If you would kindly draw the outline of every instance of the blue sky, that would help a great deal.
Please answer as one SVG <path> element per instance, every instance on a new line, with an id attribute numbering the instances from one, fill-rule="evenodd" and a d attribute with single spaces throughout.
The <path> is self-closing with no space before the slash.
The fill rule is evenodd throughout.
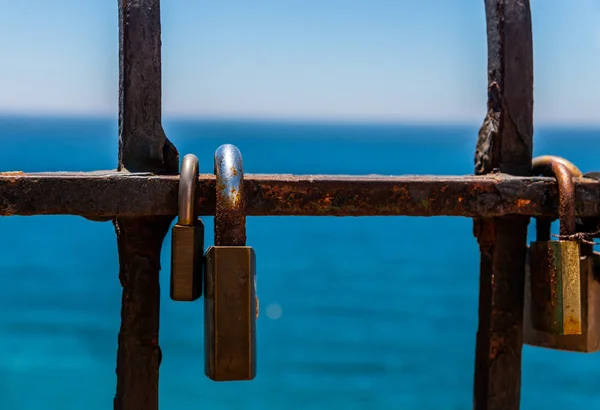
<path id="1" fill-rule="evenodd" d="M 172 0 L 162 3 L 163 51 L 163 108 L 166 117 L 240 117 L 391 121 L 480 122 L 485 112 L 487 74 L 484 6 L 481 0 Z M 118 45 L 117 0 L 0 0 L 0 49 L 3 53 L 0 68 L 0 113 L 115 116 L 117 112 Z M 600 87 L 595 75 L 600 72 L 600 0 L 532 0 L 535 70 L 535 122 L 600 124 Z"/>

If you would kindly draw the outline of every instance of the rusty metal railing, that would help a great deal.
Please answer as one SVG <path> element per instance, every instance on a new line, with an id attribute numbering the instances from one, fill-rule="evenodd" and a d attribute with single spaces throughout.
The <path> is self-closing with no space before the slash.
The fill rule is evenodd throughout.
<path id="1" fill-rule="evenodd" d="M 496 174 L 477 176 L 403 176 L 289 175 L 245 174 L 246 209 L 249 216 L 437 216 L 496 217 L 511 215 L 536 216 L 556 216 L 558 194 L 555 179 L 543 177 L 516 177 L 505 174 Z M 0 215 L 54 215 L 65 214 L 85 216 L 94 219 L 143 216 L 174 216 L 177 212 L 178 176 L 139 173 L 125 174 L 113 171 L 86 173 L 22 173 L 10 172 L 0 173 Z M 600 214 L 600 185 L 594 180 L 576 177 L 577 216 L 595 216 Z M 196 212 L 201 216 L 215 215 L 215 175 L 201 174 L 196 189 Z"/>
<path id="2" fill-rule="evenodd" d="M 245 175 L 247 215 L 366 216 L 370 215 L 457 216 L 475 218 L 474 231 L 481 250 L 479 307 L 474 390 L 474 408 L 478 410 L 518 410 L 520 401 L 523 310 L 527 227 L 531 216 L 557 216 L 557 188 L 554 179 L 531 177 L 533 134 L 533 66 L 531 18 L 529 0 L 485 0 L 488 46 L 488 112 L 480 131 L 475 154 L 475 176 L 451 177 L 427 176 L 339 176 Z M 158 410 L 158 379 L 161 356 L 159 345 L 159 277 L 161 245 L 177 210 L 178 171 L 179 155 L 164 133 L 161 123 L 161 38 L 159 0 L 119 0 L 119 159 L 117 171 L 33 174 L 10 172 L 0 174 L 0 216 L 74 214 L 98 221 L 113 221 L 117 237 L 123 297 L 117 361 L 117 385 L 114 408 L 121 410 Z M 576 181 L 576 212 L 578 216 L 595 217 L 599 215 L 600 185 L 595 181 L 579 177 Z M 200 175 L 195 204 L 200 215 L 215 215 L 215 180 L 213 175 Z"/>

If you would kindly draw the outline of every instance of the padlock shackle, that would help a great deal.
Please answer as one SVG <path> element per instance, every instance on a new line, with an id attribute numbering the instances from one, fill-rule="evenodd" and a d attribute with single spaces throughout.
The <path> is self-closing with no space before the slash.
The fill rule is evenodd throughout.
<path id="1" fill-rule="evenodd" d="M 553 176 L 551 169 L 552 164 L 556 162 L 560 163 L 567 167 L 572 176 L 576 178 L 582 177 L 582 173 L 578 167 L 571 162 L 566 159 L 562 157 L 550 155 L 542 155 L 532 159 L 532 175 L 538 175 Z"/>
<path id="2" fill-rule="evenodd" d="M 559 205 L 560 235 L 570 235 L 574 234 L 576 230 L 575 207 L 575 195 L 572 177 L 582 177 L 582 172 L 571 162 L 564 158 L 551 155 L 536 156 L 532 161 L 532 175 L 538 175 L 551 176 L 557 179 L 559 191 Z M 550 223 L 549 219 L 537 220 L 538 226 L 538 235 L 543 234 L 543 236 L 549 235 L 550 227 L 545 225 Z"/>
<path id="3" fill-rule="evenodd" d="M 193 225 L 196 218 L 196 215 L 194 211 L 195 203 L 195 194 L 196 184 L 198 180 L 199 172 L 199 159 L 193 154 L 186 154 L 182 161 L 179 184 L 178 203 L 178 225 L 191 226 Z"/>
<path id="4" fill-rule="evenodd" d="M 560 227 L 559 229 L 560 235 L 571 235 L 575 234 L 576 230 L 575 203 L 575 189 L 572 175 L 567 166 L 559 162 L 554 162 L 552 165 L 552 171 L 557 180 L 559 192 L 559 212 Z"/>
<path id="5" fill-rule="evenodd" d="M 215 152 L 214 159 L 214 166 L 216 178 L 216 200 L 214 226 L 215 246 L 246 246 L 246 222 L 245 197 L 242 156 L 238 148 L 230 144 L 221 145 Z"/>
<path id="6" fill-rule="evenodd" d="M 574 176 L 581 177 L 582 173 L 574 164 L 563 158 L 555 156 L 542 156 L 532 159 L 532 173 L 535 175 L 554 176 L 557 180 L 559 195 L 559 209 L 558 209 L 560 225 L 559 231 L 561 235 L 573 235 L 576 231 L 575 204 L 575 189 L 573 179 Z M 537 220 L 540 225 L 537 230 L 539 236 L 541 234 L 546 237 L 546 230 L 543 224 L 549 223 L 549 219 Z"/>

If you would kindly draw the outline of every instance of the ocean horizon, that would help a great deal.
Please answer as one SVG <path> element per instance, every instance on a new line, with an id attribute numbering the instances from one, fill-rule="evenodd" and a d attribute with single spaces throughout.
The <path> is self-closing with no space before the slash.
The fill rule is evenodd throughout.
<path id="1" fill-rule="evenodd" d="M 162 249 L 160 343 L 163 354 L 160 377 L 160 405 L 162 409 L 332 409 L 471 409 L 478 300 L 479 254 L 470 219 L 454 217 L 248 217 L 247 226 L 248 243 L 257 253 L 257 288 L 260 300 L 257 377 L 253 382 L 213 383 L 203 375 L 203 302 L 177 303 L 169 300 L 170 232 L 165 239 Z M 111 409 L 116 383 L 115 369 L 121 298 L 115 233 L 111 223 L 98 223 L 74 216 L 0 217 L 0 279 L 0 409 Z M 201 173 L 212 173 L 214 149 L 227 142 L 236 145 L 243 155 L 245 173 L 429 175 L 471 175 L 479 121 L 471 124 L 413 124 L 329 121 L 222 119 L 175 119 L 166 117 L 162 126 L 182 157 L 189 152 L 198 155 Z M 118 149 L 118 118 L 53 118 L 0 115 L 1 171 L 87 171 L 116 169 Z M 600 405 L 595 381 L 600 374 L 600 354 L 580 354 L 523 346 L 522 409 L 588 410 Z M 600 134 L 600 127 L 541 125 L 535 128 L 534 155 L 553 154 L 572 160 L 583 172 L 600 171 L 600 146 L 589 142 Z M 206 247 L 212 244 L 212 217 L 204 218 Z"/>

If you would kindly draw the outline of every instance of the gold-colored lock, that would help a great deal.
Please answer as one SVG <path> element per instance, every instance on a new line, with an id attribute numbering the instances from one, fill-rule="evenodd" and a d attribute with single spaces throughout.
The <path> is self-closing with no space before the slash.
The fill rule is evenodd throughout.
<path id="1" fill-rule="evenodd" d="M 575 239 L 551 241 L 549 237 L 549 221 L 540 220 L 537 231 L 538 237 L 531 245 L 529 259 L 530 267 L 529 290 L 529 309 L 531 325 L 535 330 L 556 335 L 581 335 L 583 331 L 582 322 L 582 306 L 580 256 L 580 245 Z M 575 232 L 575 210 L 574 187 L 573 178 L 569 168 L 559 161 L 550 158 L 547 162 L 534 162 L 534 173 L 545 173 L 550 172 L 556 177 L 559 191 L 559 204 L 560 236 L 565 237 L 572 236 Z"/>
<path id="2" fill-rule="evenodd" d="M 198 158 L 192 154 L 187 154 L 182 161 L 179 185 L 178 210 L 178 220 L 172 229 L 172 248 L 170 287 L 170 296 L 173 301 L 195 301 L 202 295 L 202 281 L 204 238 L 204 225 L 194 212 L 195 198 L 195 190 L 199 173 L 199 167 Z"/>
<path id="3" fill-rule="evenodd" d="M 567 351 L 588 353 L 600 351 L 600 283 L 597 279 L 598 275 L 597 271 L 600 266 L 600 254 L 593 252 L 582 256 L 580 263 L 581 281 L 580 285 L 581 293 L 581 312 L 582 334 L 575 334 L 559 335 L 538 330 L 533 327 L 531 317 L 530 268 L 526 267 L 525 290 L 525 302 L 523 336 L 523 343 L 533 346 Z"/>
<path id="4" fill-rule="evenodd" d="M 254 379 L 256 374 L 256 321 L 258 305 L 256 294 L 256 260 L 253 248 L 246 246 L 246 231 L 245 200 L 241 154 L 235 146 L 227 144 L 218 148 L 215 154 L 216 194 L 216 207 L 214 223 L 215 237 L 215 245 L 207 250 L 205 260 L 204 294 L 205 354 L 205 374 L 214 381 L 238 381 Z"/>
<path id="5" fill-rule="evenodd" d="M 600 351 L 600 280 L 599 282 L 600 255 L 593 251 L 593 246 L 586 244 L 581 244 L 580 268 L 581 312 L 582 334 L 559 335 L 535 329 L 532 324 L 531 311 L 531 287 L 529 261 L 526 268 L 525 289 L 525 302 L 523 336 L 523 342 L 529 345 L 559 350 L 588 353 Z M 537 219 L 536 222 L 538 238 L 550 239 L 550 220 Z M 582 177 L 581 172 L 572 164 L 565 160 L 561 159 L 571 172 L 574 177 Z M 597 218 L 592 218 L 587 227 L 579 226 L 586 231 L 597 229 Z M 536 159 L 538 167 L 543 163 L 547 162 L 546 157 L 542 157 L 534 159 L 534 170 L 536 166 Z"/>

